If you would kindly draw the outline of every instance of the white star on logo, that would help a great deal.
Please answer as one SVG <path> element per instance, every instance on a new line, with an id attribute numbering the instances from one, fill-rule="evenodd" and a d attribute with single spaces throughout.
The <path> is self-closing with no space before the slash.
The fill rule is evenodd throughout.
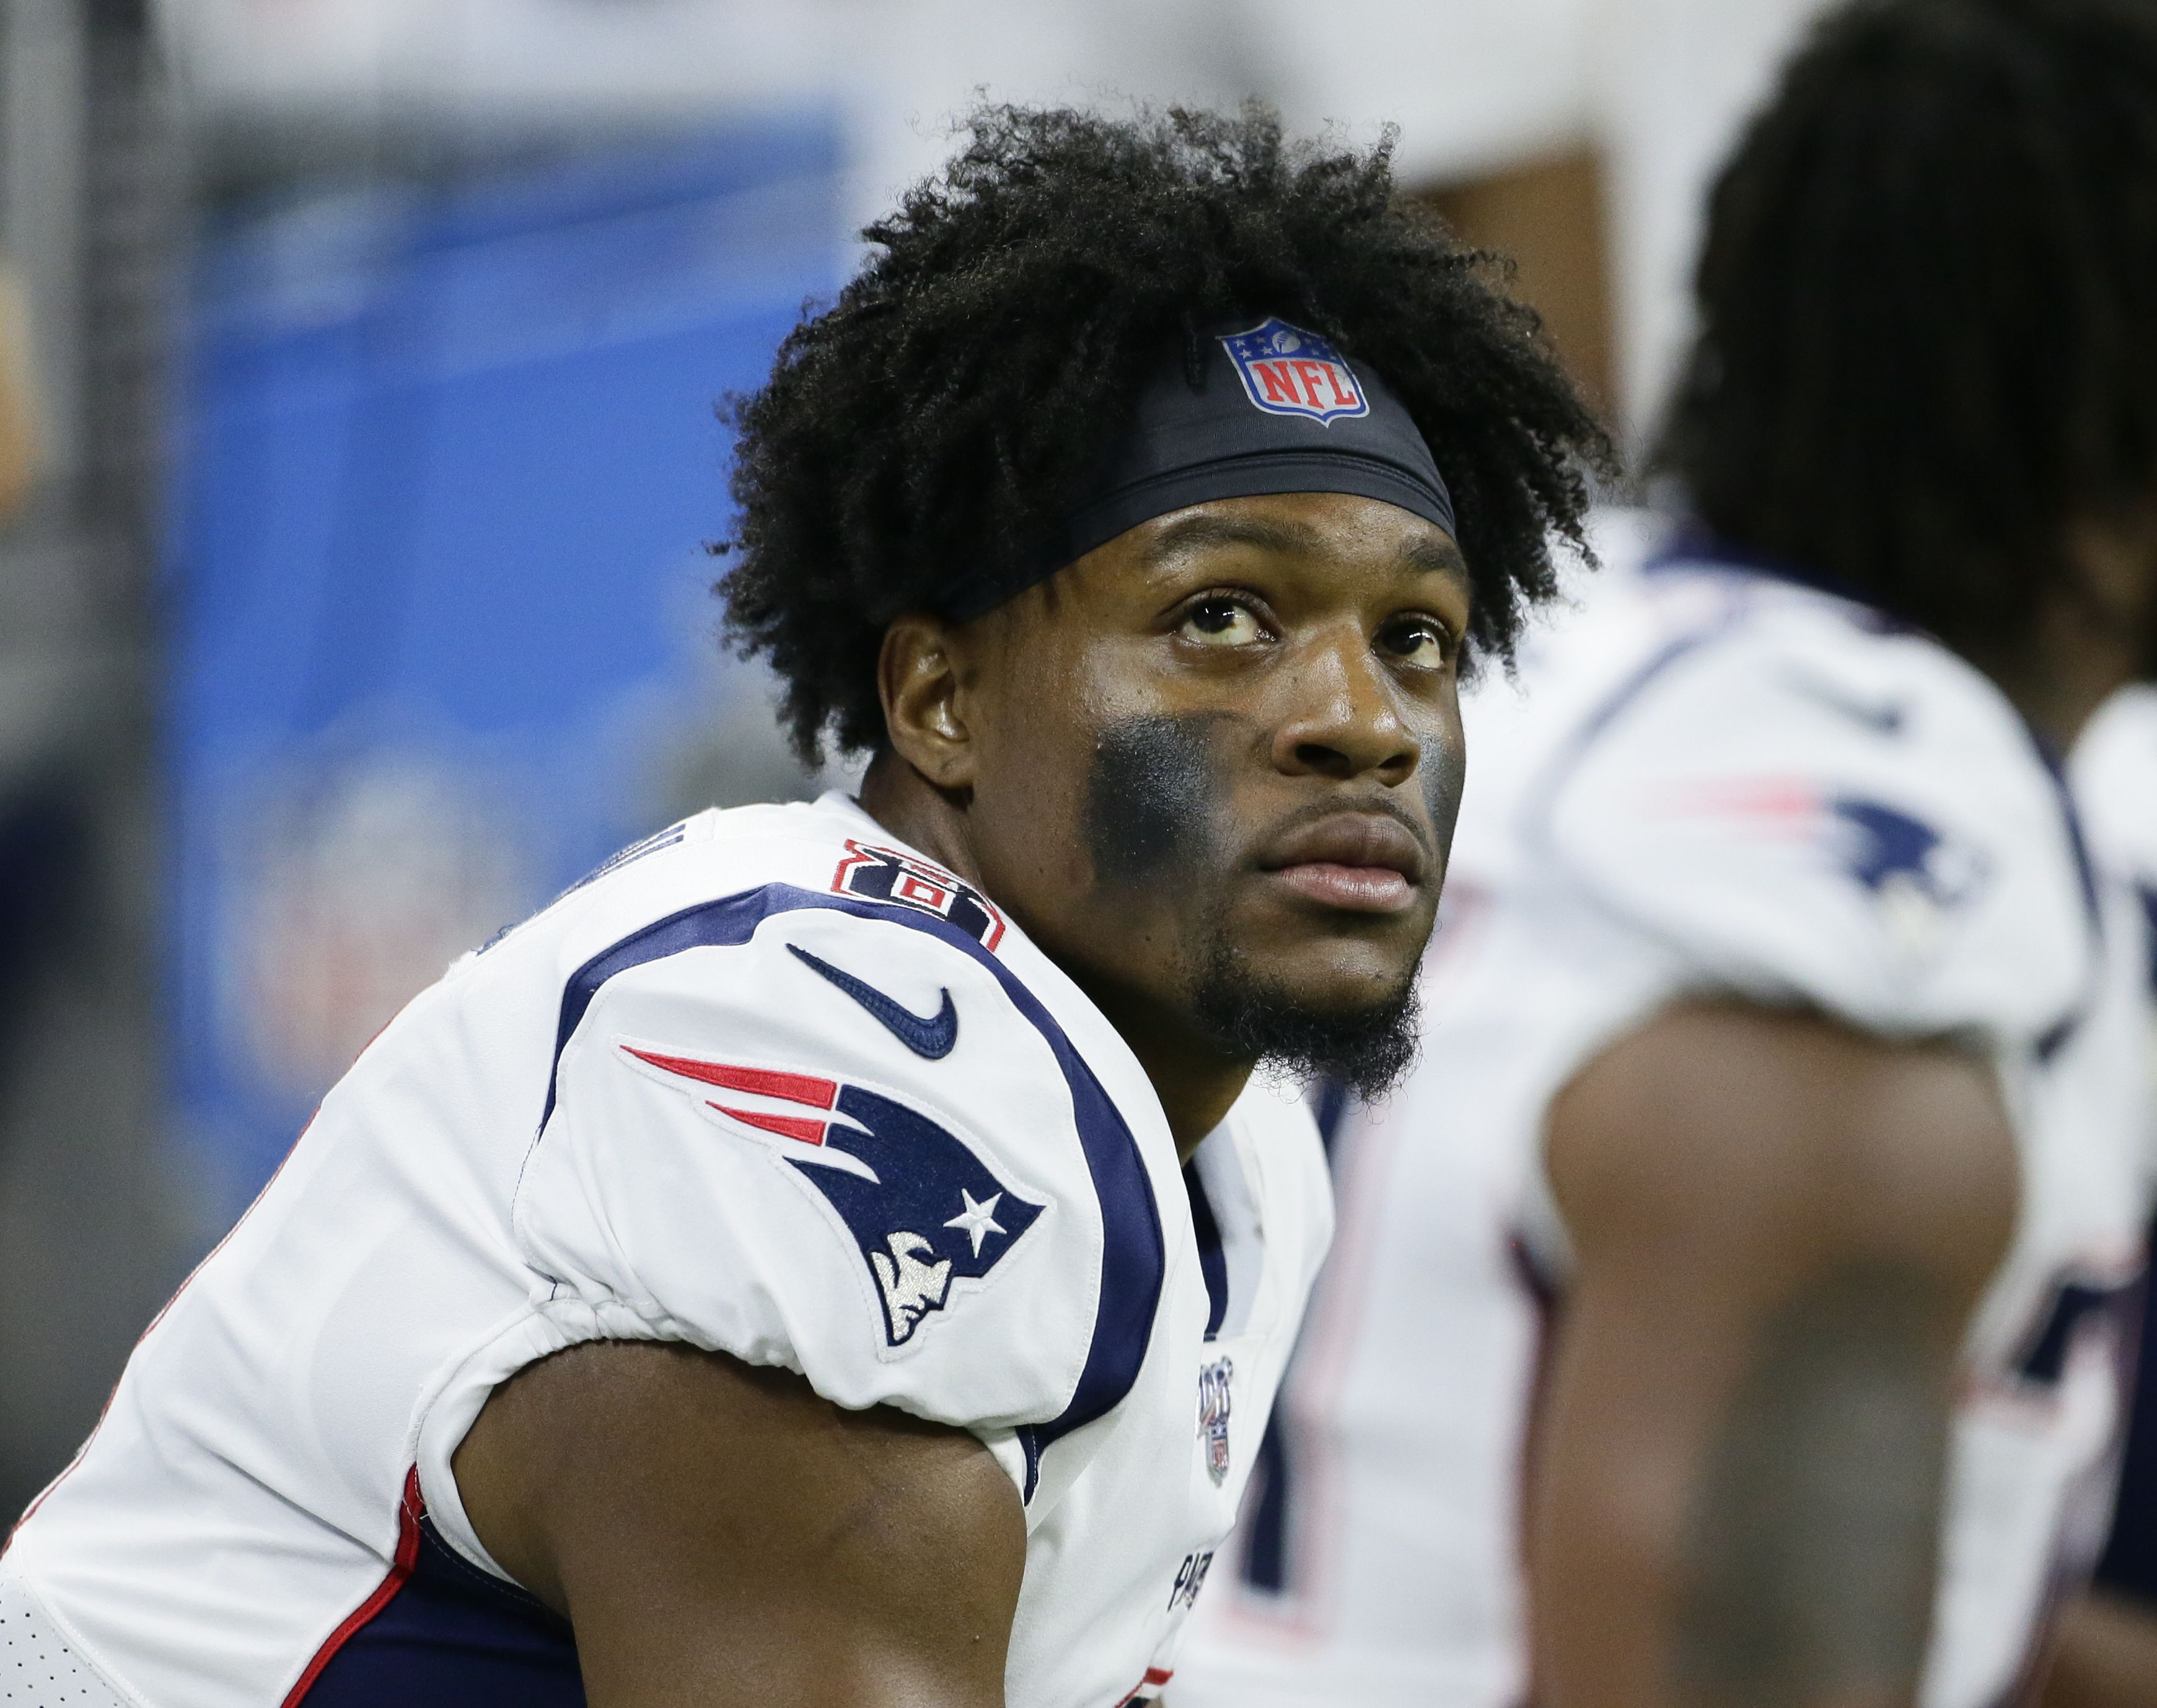
<path id="1" fill-rule="evenodd" d="M 994 1218 L 994 1211 L 1002 1195 L 1001 1191 L 993 1194 L 985 1201 L 977 1203 L 963 1187 L 961 1195 L 965 1207 L 960 1213 L 946 1221 L 943 1226 L 963 1229 L 970 1236 L 973 1255 L 979 1256 L 986 1234 L 990 1232 L 1004 1233 L 1007 1231 Z"/>

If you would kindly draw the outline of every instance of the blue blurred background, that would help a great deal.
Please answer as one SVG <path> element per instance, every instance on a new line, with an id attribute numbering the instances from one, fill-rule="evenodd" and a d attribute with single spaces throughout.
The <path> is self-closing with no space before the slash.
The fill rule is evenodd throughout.
<path id="1" fill-rule="evenodd" d="M 422 191 L 347 193 L 219 220 L 203 235 L 180 386 L 188 424 L 169 553 L 177 1133 L 219 1216 L 234 1215 L 277 1162 L 318 1094 L 414 989 L 620 844 L 707 803 L 799 793 L 806 783 L 777 740 L 761 678 L 718 651 L 707 542 L 726 529 L 724 394 L 755 387 L 803 305 L 837 286 L 835 127 L 813 117 L 723 129 Z"/>

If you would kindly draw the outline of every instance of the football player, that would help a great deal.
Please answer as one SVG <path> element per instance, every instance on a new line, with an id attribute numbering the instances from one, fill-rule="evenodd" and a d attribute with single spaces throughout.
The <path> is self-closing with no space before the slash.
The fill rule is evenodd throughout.
<path id="1" fill-rule="evenodd" d="M 2111 1532 L 2090 1592 L 2064 1609 L 2042 1708 L 2116 1708 L 2149 1702 L 2157 1692 L 2157 1311 L 2150 1311 L 2145 1283 L 2136 1390 Z M 2071 773 L 2080 800 L 2085 802 L 2093 847 L 2122 873 L 2140 902 L 2149 958 L 2153 1017 L 2157 1017 L 2157 687 L 2137 687 L 2117 694 L 2098 715 L 2074 753 Z M 2153 1019 L 2149 1058 L 2157 1076 L 2157 1019 Z"/>
<path id="2" fill-rule="evenodd" d="M 1253 1071 L 1264 1061 L 1382 1086 L 1413 1051 L 1411 990 L 1442 878 L 1463 763 L 1454 685 L 1465 648 L 1504 649 L 1526 602 L 1550 586 L 1549 530 L 1576 532 L 1598 432 L 1517 310 L 1443 235 L 1395 209 L 1386 155 L 1289 143 L 1264 115 L 1135 120 L 990 110 L 950 169 L 868 233 L 878 252 L 827 312 L 797 328 L 739 420 L 731 628 L 778 671 L 795 740 L 872 754 L 859 797 L 703 814 L 641 842 L 416 998 L 332 1092 L 275 1182 L 147 1334 L 95 1434 L 0 1556 L 0 1686 L 14 1704 L 358 1705 L 1110 1705 L 1156 1695 L 1248 1472 L 1331 1218 L 1322 1154 L 1299 1101 Z"/>
<path id="3" fill-rule="evenodd" d="M 1426 979 L 1425 1055 L 1393 1102 L 1352 1107 L 1336 1130 L 1341 1232 L 1223 1579 L 1235 1590 L 1188 1652 L 1177 1703 L 1820 1708 L 1833 1704 L 1985 1708 L 2025 1700 L 2042 1668 L 2049 1613 L 2087 1573 L 2102 1534 L 2146 1210 L 2142 931 L 2130 898 L 2091 860 L 2056 763 L 2106 695 L 2157 662 L 2157 10 L 2125 0 L 1867 0 L 1822 22 L 1715 188 L 1697 286 L 1701 333 L 1662 452 L 1691 508 L 1676 534 L 1605 554 L 1624 560 L 1470 710 L 1477 774 Z"/>

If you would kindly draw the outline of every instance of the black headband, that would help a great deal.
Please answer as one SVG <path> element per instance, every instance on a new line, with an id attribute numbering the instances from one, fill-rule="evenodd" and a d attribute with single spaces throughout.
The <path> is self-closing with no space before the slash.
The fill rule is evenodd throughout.
<path id="1" fill-rule="evenodd" d="M 1297 493 L 1337 493 L 1377 499 L 1408 510 L 1453 534 L 1457 531 L 1450 497 L 1427 446 L 1408 412 L 1370 369 L 1351 363 L 1321 336 L 1269 317 L 1254 327 L 1212 329 L 1202 337 L 1196 364 L 1180 353 L 1145 387 L 1132 429 L 1109 460 L 1103 477 L 1074 507 L 1045 562 L 1005 575 L 970 578 L 951 591 L 944 613 L 957 622 L 978 617 L 1140 523 L 1173 510 L 1218 498 Z"/>

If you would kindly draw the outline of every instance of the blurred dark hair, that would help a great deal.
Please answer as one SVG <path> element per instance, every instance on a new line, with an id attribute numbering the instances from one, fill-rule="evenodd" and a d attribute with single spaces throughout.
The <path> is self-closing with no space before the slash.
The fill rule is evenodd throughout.
<path id="1" fill-rule="evenodd" d="M 1821 23 L 1715 185 L 1696 287 L 1701 328 L 1657 459 L 1686 486 L 1700 519 L 1722 539 L 1835 578 L 1968 652 L 2009 650 L 2046 589 L 2067 581 L 2067 524 L 2149 499 L 2157 489 L 2157 7 L 2149 0 L 1859 0 Z"/>
<path id="2" fill-rule="evenodd" d="M 1508 652 L 1525 604 L 1550 591 L 1552 532 L 1578 541 L 1587 466 L 1607 457 L 1604 437 L 1539 337 L 1535 316 L 1493 290 L 1477 257 L 1394 200 L 1388 152 L 1285 142 L 1277 118 L 1254 107 L 1235 117 L 1177 112 L 1121 121 L 1073 111 L 994 106 L 972 116 L 970 141 L 940 176 L 913 188 L 898 211 L 863 234 L 881 249 L 826 312 L 800 325 L 782 346 L 767 387 L 737 407 L 735 566 L 720 585 L 736 645 L 768 656 L 787 686 L 785 711 L 797 751 L 812 758 L 827 733 L 844 749 L 875 748 L 886 736 L 875 677 L 883 631 L 896 614 L 934 606 L 960 571 L 1037 562 L 1075 492 L 1132 416 L 1142 383 L 1195 323 L 1272 312 L 1319 332 L 1383 376 L 1423 433 L 1452 491 L 1475 591 L 1472 642 Z"/>

